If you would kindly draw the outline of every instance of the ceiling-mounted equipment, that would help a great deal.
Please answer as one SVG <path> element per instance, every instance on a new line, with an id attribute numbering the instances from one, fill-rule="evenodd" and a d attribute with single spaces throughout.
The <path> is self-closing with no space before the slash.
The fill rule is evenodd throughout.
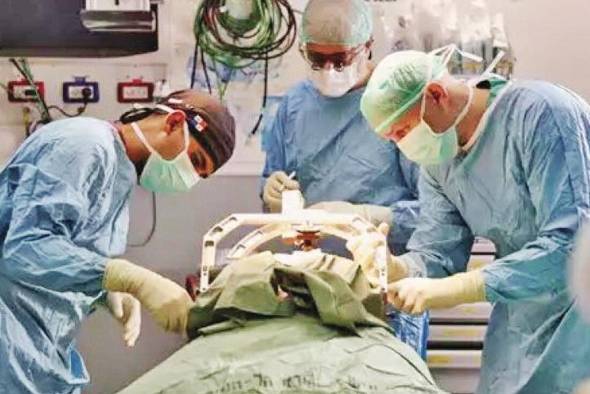
<path id="1" fill-rule="evenodd" d="M 0 56 L 13 57 L 86 57 L 93 58 L 127 56 L 158 51 L 158 4 L 145 0 L 97 0 L 93 1 L 77 0 L 43 0 L 41 7 L 39 0 L 2 0 L 2 10 L 0 14 Z M 94 30 L 89 30 L 84 23 Z"/>
<path id="2" fill-rule="evenodd" d="M 153 33 L 156 29 L 156 22 L 157 18 L 156 13 L 152 10 L 150 0 L 86 0 L 84 9 L 80 12 L 80 18 L 84 27 L 93 32 L 122 32 Z"/>

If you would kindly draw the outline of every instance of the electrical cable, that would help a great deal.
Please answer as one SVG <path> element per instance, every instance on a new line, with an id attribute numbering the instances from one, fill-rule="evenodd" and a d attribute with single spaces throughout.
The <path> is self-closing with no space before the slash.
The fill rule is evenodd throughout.
<path id="1" fill-rule="evenodd" d="M 194 49 L 192 67 L 191 76 L 190 89 L 194 89 L 196 78 L 197 64 L 199 47 L 198 45 L 198 41 L 196 41 L 195 47 Z"/>
<path id="2" fill-rule="evenodd" d="M 87 104 L 84 105 L 84 106 L 77 109 L 77 113 L 73 114 L 68 113 L 63 109 L 60 107 L 56 105 L 52 105 L 47 108 L 50 110 L 55 110 L 62 114 L 64 116 L 70 118 L 78 117 L 79 116 L 86 110 Z"/>
<path id="3" fill-rule="evenodd" d="M 35 94 L 35 104 L 39 107 L 39 111 L 41 115 L 40 123 L 48 123 L 52 121 L 51 114 L 50 116 L 49 110 L 45 101 L 34 82 L 34 79 L 31 72 L 25 59 L 20 59 L 23 65 L 19 65 L 18 61 L 14 58 L 10 58 L 9 61 L 16 67 L 19 72 L 25 79 L 33 90 Z"/>
<path id="4" fill-rule="evenodd" d="M 195 23 L 195 35 L 199 42 L 199 46 L 214 60 L 232 68 L 242 68 L 250 66 L 253 62 L 279 58 L 289 51 L 296 39 L 296 24 L 295 13 L 289 4 L 287 0 L 253 0 L 253 11 L 249 18 L 245 20 L 234 19 L 227 11 L 225 0 L 203 0 L 197 12 Z"/>
<path id="5" fill-rule="evenodd" d="M 212 89 L 210 80 L 205 60 L 205 56 L 202 48 L 201 50 L 201 60 L 207 86 L 209 94 L 213 93 L 212 92 Z"/>
<path id="6" fill-rule="evenodd" d="M 40 93 L 37 88 L 34 82 L 34 77 L 29 65 L 27 59 L 21 58 L 20 60 L 23 68 L 26 73 L 29 84 L 33 87 L 37 98 L 38 102 L 41 106 L 43 113 L 45 113 L 47 117 L 49 117 L 48 121 L 52 120 L 49 114 L 48 110 L 47 105 L 44 98 Z"/>
<path id="7" fill-rule="evenodd" d="M 72 114 L 67 112 L 62 108 L 56 105 L 52 105 L 48 107 L 48 110 L 55 110 L 62 114 L 64 116 L 68 118 L 72 118 L 77 117 L 85 113 L 86 110 L 88 105 L 88 100 L 89 99 L 85 98 L 82 106 L 77 109 L 75 114 Z"/>
<path id="8" fill-rule="evenodd" d="M 266 108 L 268 97 L 268 80 L 269 64 L 268 60 L 265 61 L 264 80 L 264 90 L 263 95 L 262 108 L 258 117 L 257 121 L 252 129 L 248 134 L 248 139 L 252 138 L 256 133 L 262 122 Z"/>
<path id="9" fill-rule="evenodd" d="M 32 124 L 36 128 L 38 124 L 46 124 L 53 121 L 50 111 L 55 110 L 64 116 L 70 118 L 76 117 L 82 115 L 86 111 L 91 94 L 90 90 L 82 89 L 83 105 L 77 109 L 77 114 L 71 114 L 67 112 L 62 108 L 56 105 L 48 106 L 43 98 L 34 82 L 34 78 L 26 60 L 27 59 L 20 59 L 21 65 L 15 58 L 10 58 L 9 61 L 13 64 L 29 85 L 35 94 L 34 101 L 41 119 L 39 121 Z M 35 129 L 27 129 L 26 136 L 30 136 Z M 1 87 L 7 90 L 6 86 L 2 85 Z"/>
<path id="10" fill-rule="evenodd" d="M 82 101 L 83 105 L 81 107 L 77 108 L 77 112 L 74 114 L 67 113 L 64 109 L 56 105 L 52 105 L 48 107 L 48 110 L 56 110 L 64 116 L 68 118 L 72 118 L 77 117 L 83 114 L 86 110 L 92 93 L 88 87 L 82 89 L 81 94 L 82 92 Z"/>
<path id="11" fill-rule="evenodd" d="M 297 32 L 297 26 L 295 16 L 296 11 L 290 6 L 288 0 L 252 0 L 252 11 L 248 18 L 242 19 L 234 18 L 228 11 L 228 0 L 203 0 L 197 11 L 194 30 L 196 40 L 192 68 L 191 87 L 195 87 L 198 58 L 200 54 L 200 63 L 204 74 L 206 85 L 211 94 L 212 86 L 207 65 L 206 56 L 210 59 L 217 77 L 218 93 L 222 100 L 234 70 L 249 67 L 260 61 L 264 61 L 264 82 L 262 103 L 262 108 L 254 128 L 248 133 L 248 137 L 254 136 L 260 126 L 266 106 L 268 94 L 269 66 L 270 61 L 281 57 L 289 51 L 295 43 Z M 221 82 L 217 68 L 217 64 L 222 64 L 232 70 L 227 82 Z"/>

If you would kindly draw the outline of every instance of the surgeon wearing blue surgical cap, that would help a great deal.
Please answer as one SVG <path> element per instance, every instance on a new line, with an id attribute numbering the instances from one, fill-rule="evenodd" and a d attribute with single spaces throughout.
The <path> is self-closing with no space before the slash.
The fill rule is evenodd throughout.
<path id="1" fill-rule="evenodd" d="M 56 121 L 37 130 L 18 150 L 0 173 L 0 394 L 36 393 L 51 394 L 80 393 L 89 380 L 86 369 L 75 342 L 82 320 L 99 304 L 107 306 L 124 327 L 124 340 L 128 346 L 133 346 L 140 332 L 140 305 L 144 307 L 161 327 L 168 331 L 181 333 L 185 331 L 187 312 L 193 303 L 186 291 L 175 283 L 153 272 L 118 257 L 125 251 L 129 220 L 128 205 L 133 187 L 138 182 L 151 192 L 187 192 L 201 178 L 209 176 L 230 158 L 234 145 L 234 122 L 227 110 L 211 97 L 192 91 L 176 92 L 159 106 L 131 110 L 117 124 L 87 117 Z"/>
<path id="2" fill-rule="evenodd" d="M 566 267 L 578 228 L 590 216 L 590 106 L 576 94 L 563 87 L 542 81 L 507 82 L 488 74 L 475 81 L 463 81 L 448 74 L 446 66 L 454 47 L 439 53 L 405 51 L 390 55 L 378 65 L 362 98 L 361 109 L 372 127 L 384 139 L 394 141 L 405 156 L 421 165 L 420 191 L 421 215 L 405 255 L 390 258 L 389 269 L 395 273 L 388 296 L 397 309 L 418 314 L 429 309 L 448 308 L 461 304 L 487 301 L 493 304 L 485 341 L 478 394 L 508 394 L 571 393 L 579 382 L 590 375 L 590 327 L 583 322 L 574 299 L 568 292 Z M 495 243 L 497 259 L 483 268 L 465 272 L 475 236 L 485 237 Z M 356 242 L 355 256 L 366 255 L 368 242 Z"/>
<path id="3" fill-rule="evenodd" d="M 263 142 L 266 158 L 262 182 L 262 198 L 267 208 L 273 212 L 281 211 L 281 195 L 284 190 L 300 189 L 308 205 L 333 213 L 358 214 L 376 224 L 385 223 L 390 224 L 389 247 L 398 254 L 405 251 L 407 241 L 414 229 L 419 210 L 417 189 L 418 167 L 403 157 L 394 144 L 380 139 L 373 133 L 359 110 L 360 100 L 373 67 L 370 61 L 373 27 L 370 7 L 364 0 L 310 0 L 304 12 L 300 32 L 300 50 L 308 66 L 308 78 L 291 88 L 284 97 L 274 120 L 264 131 Z M 395 313 L 391 321 L 397 336 L 424 356 L 426 348 L 427 319 Z"/>

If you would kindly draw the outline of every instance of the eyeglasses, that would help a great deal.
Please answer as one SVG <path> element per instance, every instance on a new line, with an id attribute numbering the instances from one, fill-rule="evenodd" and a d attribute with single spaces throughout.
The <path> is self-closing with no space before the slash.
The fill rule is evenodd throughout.
<path id="1" fill-rule="evenodd" d="M 367 43 L 358 46 L 348 50 L 327 54 L 315 51 L 303 46 L 299 48 L 301 54 L 308 64 L 310 64 L 311 68 L 316 71 L 324 69 L 327 63 L 332 65 L 336 71 L 341 71 L 346 67 L 351 65 L 359 54 L 365 49 L 370 48 L 371 41 Z"/>

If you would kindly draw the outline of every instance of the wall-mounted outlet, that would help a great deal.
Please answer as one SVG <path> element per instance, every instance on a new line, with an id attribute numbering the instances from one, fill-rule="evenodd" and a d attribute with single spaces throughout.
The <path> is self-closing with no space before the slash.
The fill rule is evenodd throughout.
<path id="1" fill-rule="evenodd" d="M 24 81 L 12 81 L 8 82 L 7 87 L 8 98 L 9 102 L 21 103 L 24 102 L 33 102 L 37 100 L 37 96 L 36 91 L 37 90 L 40 96 L 44 99 L 45 93 L 45 87 L 44 82 L 34 82 L 35 87 L 31 86 L 27 81 Z"/>
<path id="2" fill-rule="evenodd" d="M 75 77 L 73 82 L 64 82 L 62 86 L 63 103 L 96 103 L 100 100 L 99 86 L 98 82 L 87 81 L 85 77 Z"/>
<path id="3" fill-rule="evenodd" d="M 145 82 L 140 79 L 134 79 L 130 82 L 124 82 L 118 83 L 117 90 L 118 102 L 123 103 L 144 103 L 153 102 L 154 98 L 154 84 L 150 82 Z"/>

